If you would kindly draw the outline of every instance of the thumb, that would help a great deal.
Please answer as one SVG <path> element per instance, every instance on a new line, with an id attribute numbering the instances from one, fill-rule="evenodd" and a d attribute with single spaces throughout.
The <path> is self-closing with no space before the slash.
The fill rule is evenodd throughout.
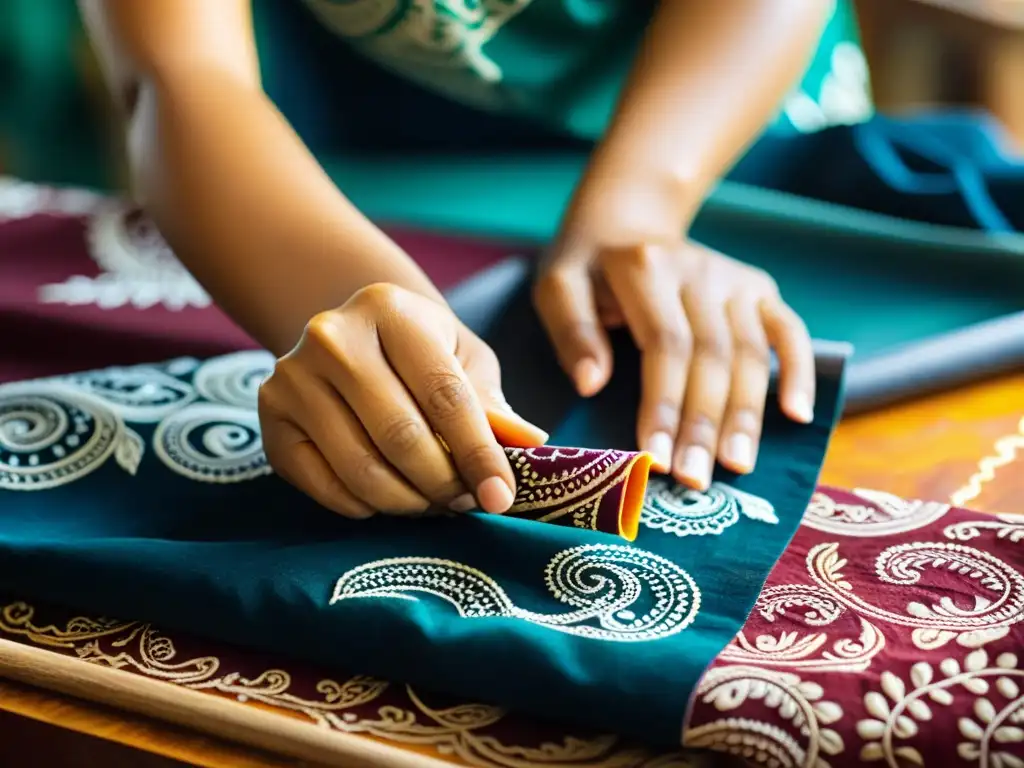
<path id="1" fill-rule="evenodd" d="M 462 366 L 478 397 L 497 441 L 504 447 L 534 447 L 542 445 L 547 441 L 548 435 L 545 431 L 518 415 L 506 400 L 501 383 L 500 365 L 494 352 L 482 341 L 474 336 L 472 345 L 460 342 L 460 349 L 469 351 L 460 355 Z"/>
<path id="2" fill-rule="evenodd" d="M 598 393 L 607 383 L 612 371 L 612 353 L 606 331 L 600 322 L 592 282 L 584 263 L 552 267 L 539 277 L 534 289 L 534 301 L 541 320 L 553 345 L 561 365 L 574 383 L 581 396 L 588 397 Z"/>

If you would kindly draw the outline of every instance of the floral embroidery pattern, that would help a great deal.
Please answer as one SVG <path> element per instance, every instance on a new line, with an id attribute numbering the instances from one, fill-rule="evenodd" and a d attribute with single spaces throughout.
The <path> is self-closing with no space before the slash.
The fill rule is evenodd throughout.
<path id="1" fill-rule="evenodd" d="M 948 504 L 913 500 L 905 500 L 888 493 L 863 489 L 856 489 L 849 493 L 853 501 L 842 501 L 819 491 L 814 494 L 804 518 L 804 524 L 822 532 L 848 536 L 880 536 L 910 531 L 927 526 L 944 515 L 950 508 Z"/>
<path id="2" fill-rule="evenodd" d="M 850 585 L 830 589 L 873 596 L 869 603 L 903 619 L 894 607 L 916 602 L 932 607 L 949 596 L 953 607 L 971 609 L 982 575 L 950 568 L 900 571 L 920 577 L 908 584 L 880 579 L 879 554 L 903 544 L 969 542 L 1009 568 L 1020 563 L 1014 532 L 1020 521 L 953 509 L 927 527 L 876 537 L 832 537 L 805 523 L 772 573 L 755 610 L 739 635 L 702 678 L 682 732 L 685 744 L 729 754 L 750 764 L 784 767 L 837 768 L 865 765 L 1000 768 L 1020 768 L 1024 761 L 1024 671 L 1021 664 L 1022 622 L 1008 624 L 1006 636 L 976 634 L 965 647 L 958 640 L 930 650 L 919 648 L 904 626 L 860 615 L 858 606 L 839 601 L 810 577 L 815 561 Z M 438 700 L 433 694 L 360 676 L 327 676 L 297 664 L 273 665 L 222 645 L 168 634 L 146 624 L 80 617 L 51 610 L 45 621 L 23 602 L 0 602 L 0 635 L 55 652 L 305 718 L 316 727 L 432 749 L 432 755 L 456 764 L 495 768 L 522 768 L 526 765 L 646 768 L 718 765 L 695 752 L 658 754 L 608 734 L 585 733 L 524 718 L 489 705 Z M 808 555 L 822 544 L 846 555 L 830 565 Z M 838 503 L 854 503 L 848 492 L 821 489 Z"/>
<path id="3" fill-rule="evenodd" d="M 202 361 L 185 357 L 162 364 L 117 367 L 36 381 L 0 386 L 0 489 L 41 490 L 71 483 L 100 468 L 112 454 L 122 468 L 134 476 L 146 450 L 145 440 L 128 425 L 154 425 L 150 446 L 154 454 L 168 469 L 192 481 L 221 484 L 249 481 L 272 473 L 263 449 L 257 409 L 258 387 L 273 369 L 275 359 L 266 351 L 246 351 Z M 636 452 L 547 447 L 527 449 L 510 448 L 505 450 L 517 478 L 517 495 L 508 515 L 634 537 L 636 530 L 636 502 L 626 509 L 631 483 L 637 483 L 636 498 L 642 493 L 650 460 Z M 680 535 L 718 533 L 743 516 L 768 522 L 777 522 L 769 502 L 718 483 L 707 495 L 672 487 L 660 479 L 648 496 L 645 525 Z"/>
<path id="4" fill-rule="evenodd" d="M 157 424 L 152 440 L 153 451 L 169 469 L 192 480 L 215 483 L 240 482 L 271 473 L 263 451 L 255 404 L 257 387 L 273 366 L 273 356 L 264 352 L 244 352 L 201 363 L 186 358 L 162 365 L 111 369 L 39 381 L 0 386 L 0 490 L 44 490 L 77 481 L 101 467 L 112 454 L 128 473 L 136 473 L 145 449 L 143 440 L 126 422 Z M 176 377 L 194 373 L 195 388 Z"/>
<path id="5" fill-rule="evenodd" d="M 760 765 L 824 767 L 878 762 L 892 768 L 962 764 L 990 768 L 1024 767 L 1024 670 L 1020 669 L 1019 652 L 1024 645 L 1024 581 L 1015 549 L 1024 538 L 1021 515 L 986 516 L 938 505 L 902 501 L 886 494 L 819 489 L 796 537 L 773 573 L 746 625 L 705 675 L 683 729 L 683 743 L 740 756 Z"/>
<path id="6" fill-rule="evenodd" d="M 371 562 L 347 572 L 336 583 L 330 604 L 356 599 L 379 598 L 416 600 L 415 594 L 430 595 L 450 603 L 464 618 L 515 618 L 569 634 L 595 639 L 623 642 L 652 641 L 676 634 L 693 622 L 700 608 L 700 590 L 687 572 L 667 559 L 631 547 L 608 545 L 586 545 L 559 552 L 546 567 L 545 578 L 549 591 L 561 602 L 575 609 L 564 614 L 542 614 L 516 607 L 500 585 L 481 571 L 460 563 L 432 558 L 395 558 Z"/>
<path id="7" fill-rule="evenodd" d="M 301 717 L 315 727 L 402 744 L 432 748 L 435 758 L 479 768 L 523 768 L 527 766 L 578 766 L 582 768 L 702 768 L 707 763 L 700 755 L 660 754 L 629 743 L 611 734 L 568 733 L 561 727 L 518 721 L 501 708 L 477 703 L 452 704 L 426 692 L 364 676 L 323 676 L 319 671 L 293 664 L 273 667 L 243 652 L 165 633 L 149 624 L 73 616 L 50 610 L 46 621 L 37 617 L 37 609 L 23 602 L 0 603 L 0 636 L 75 657 L 85 662 L 130 672 L 172 684 Z"/>
<path id="8" fill-rule="evenodd" d="M 211 298 L 175 255 L 153 224 L 140 211 L 121 204 L 107 202 L 89 217 L 86 236 L 89 255 L 100 269 L 98 276 L 75 275 L 62 282 L 41 286 L 38 297 L 42 303 L 76 306 L 91 305 L 106 309 L 117 309 L 129 306 L 140 310 L 160 305 L 168 310 L 176 311 L 188 308 L 205 308 L 211 306 Z"/>
<path id="9" fill-rule="evenodd" d="M 706 493 L 692 490 L 661 477 L 652 477 L 649 482 L 641 519 L 641 525 L 681 537 L 689 536 L 718 535 L 736 523 L 742 515 L 750 519 L 777 525 L 778 520 L 773 507 L 767 500 L 735 489 L 725 483 L 714 482 Z"/>

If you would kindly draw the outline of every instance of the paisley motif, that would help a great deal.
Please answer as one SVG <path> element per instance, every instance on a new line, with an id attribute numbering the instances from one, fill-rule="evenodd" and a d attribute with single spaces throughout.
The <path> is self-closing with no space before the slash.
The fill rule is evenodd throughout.
<path id="1" fill-rule="evenodd" d="M 644 526 L 682 537 L 690 536 L 718 535 L 740 520 L 741 516 L 771 524 L 778 524 L 778 519 L 773 507 L 768 501 L 720 482 L 713 483 L 707 492 L 699 492 L 674 483 L 662 477 L 650 477 L 641 520 Z"/>
<path id="2" fill-rule="evenodd" d="M 256 410 L 259 385 L 273 370 L 275 359 L 271 353 L 264 351 L 245 351 L 212 359 L 202 364 L 194 375 L 193 384 L 200 395 L 210 401 L 238 408 Z"/>
<path id="3" fill-rule="evenodd" d="M 537 613 L 518 607 L 496 581 L 483 572 L 461 563 L 434 558 L 410 557 L 379 560 L 354 568 L 338 579 L 329 603 L 333 605 L 347 600 L 380 598 L 418 600 L 417 594 L 430 595 L 451 604 L 462 618 L 516 618 L 567 634 L 608 641 L 633 642 L 656 640 L 682 632 L 696 618 L 700 605 L 700 589 L 687 572 L 667 559 L 638 549 L 614 545 L 585 545 L 558 552 L 544 570 L 548 590 L 560 601 L 574 609 L 560 614 Z"/>
<path id="4" fill-rule="evenodd" d="M 258 416 L 254 411 L 211 403 L 198 403 L 186 407 L 159 423 L 153 437 L 154 452 L 169 469 L 194 481 L 214 483 L 230 483 L 247 481 L 272 472 L 263 450 Z"/>
<path id="5" fill-rule="evenodd" d="M 950 508 L 949 504 L 928 501 L 906 500 L 885 492 L 863 489 L 856 489 L 850 492 L 851 501 L 840 500 L 820 491 L 814 494 L 801 524 L 821 532 L 845 536 L 874 537 L 903 533 L 926 527 L 946 514 Z"/>
<path id="6" fill-rule="evenodd" d="M 128 436 L 121 419 L 101 402 L 54 383 L 38 383 L 30 387 L 18 384 L 0 387 L 0 490 L 38 491 L 61 486 L 78 480 L 102 466 Z"/>
<path id="7" fill-rule="evenodd" d="M 118 367 L 72 375 L 60 380 L 64 383 L 101 400 L 124 420 L 139 423 L 155 423 L 194 400 L 197 395 L 191 386 L 153 366 L 133 366 L 129 367 Z"/>

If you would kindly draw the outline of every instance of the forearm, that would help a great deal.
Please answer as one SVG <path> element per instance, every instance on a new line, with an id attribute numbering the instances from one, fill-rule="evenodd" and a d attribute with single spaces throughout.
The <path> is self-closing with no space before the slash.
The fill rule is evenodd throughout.
<path id="1" fill-rule="evenodd" d="M 612 123 L 595 156 L 590 183 L 599 185 L 623 177 L 646 179 L 669 190 L 684 217 L 695 211 L 711 188 L 777 112 L 782 100 L 806 68 L 832 5 L 824 0 L 730 0 L 726 2 L 703 2 L 699 0 L 662 0 L 637 58 Z"/>
<path id="2" fill-rule="evenodd" d="M 419 268 L 389 239 L 344 198 L 262 91 L 218 71 L 194 71 L 143 80 L 128 122 L 128 144 L 135 191 L 179 257 L 217 301 L 246 330 L 272 351 L 281 355 L 296 343 L 307 321 L 317 312 L 338 306 L 361 287 L 376 282 L 391 282 L 440 300 L 440 295 Z"/>

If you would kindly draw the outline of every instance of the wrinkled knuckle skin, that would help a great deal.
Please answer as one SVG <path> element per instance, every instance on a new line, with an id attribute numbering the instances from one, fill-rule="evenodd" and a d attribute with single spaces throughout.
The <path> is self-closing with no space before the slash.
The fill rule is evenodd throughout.
<path id="1" fill-rule="evenodd" d="M 705 361 L 709 360 L 724 366 L 731 365 L 734 351 L 731 340 L 726 334 L 716 333 L 707 334 L 696 340 L 697 355 Z"/>
<path id="2" fill-rule="evenodd" d="M 685 444 L 692 445 L 698 445 L 712 452 L 716 446 L 719 426 L 714 419 L 704 414 L 697 414 L 686 419 L 680 431 L 680 435 Z"/>
<path id="3" fill-rule="evenodd" d="M 469 384 L 452 372 L 441 372 L 429 376 L 426 384 L 428 413 L 431 418 L 443 421 L 449 421 L 460 416 L 472 401 Z"/>
<path id="4" fill-rule="evenodd" d="M 766 367 L 770 364 L 770 358 L 769 347 L 764 339 L 752 336 L 748 334 L 741 334 L 734 340 L 734 347 L 736 355 L 751 359 Z"/>
<path id="5" fill-rule="evenodd" d="M 349 301 L 353 306 L 378 310 L 385 310 L 394 308 L 398 305 L 403 290 L 392 283 L 375 283 L 362 288 L 354 294 Z"/>
<path id="6" fill-rule="evenodd" d="M 428 437 L 426 428 L 416 419 L 403 414 L 399 414 L 385 420 L 380 426 L 380 432 L 383 443 L 399 454 L 416 452 L 419 448 L 421 441 Z"/>
<path id="7" fill-rule="evenodd" d="M 470 481 L 479 482 L 494 475 L 501 476 L 508 473 L 508 465 L 503 454 L 496 455 L 495 449 L 485 444 L 479 444 L 462 449 L 456 456 L 456 461 Z"/>
<path id="8" fill-rule="evenodd" d="M 693 347 L 693 339 L 691 334 L 684 328 L 665 327 L 658 330 L 653 339 L 653 345 L 656 350 L 673 354 L 682 357 L 687 357 L 691 354 Z"/>

